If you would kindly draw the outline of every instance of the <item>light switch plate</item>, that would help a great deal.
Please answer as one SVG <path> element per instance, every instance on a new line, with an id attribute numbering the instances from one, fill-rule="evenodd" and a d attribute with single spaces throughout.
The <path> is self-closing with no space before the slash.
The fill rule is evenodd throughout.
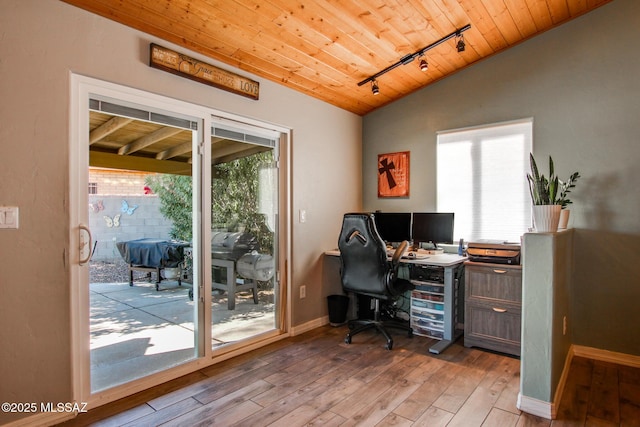
<path id="1" fill-rule="evenodd" d="M 10 207 L 0 206 L 0 229 L 18 229 L 19 221 L 19 211 L 18 207 Z"/>

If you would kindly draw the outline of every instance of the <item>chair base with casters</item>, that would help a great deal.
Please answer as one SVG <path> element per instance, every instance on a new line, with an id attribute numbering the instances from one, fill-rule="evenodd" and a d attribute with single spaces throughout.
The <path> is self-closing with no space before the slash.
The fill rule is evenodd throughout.
<path id="1" fill-rule="evenodd" d="M 407 331 L 409 339 L 413 337 L 413 329 L 407 324 L 392 320 L 381 320 L 381 315 L 379 306 L 380 300 L 374 298 L 375 304 L 374 319 L 364 319 L 352 320 L 347 323 L 350 330 L 345 339 L 345 344 L 351 344 L 353 336 L 363 331 L 370 329 L 375 329 L 385 337 L 387 341 L 385 348 L 390 351 L 393 347 L 393 339 L 386 329 L 387 328 L 393 328 Z"/>

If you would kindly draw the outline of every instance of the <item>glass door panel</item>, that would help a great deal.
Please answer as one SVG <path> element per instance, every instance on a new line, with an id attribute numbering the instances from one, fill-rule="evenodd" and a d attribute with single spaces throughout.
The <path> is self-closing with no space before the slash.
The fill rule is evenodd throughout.
<path id="1" fill-rule="evenodd" d="M 229 344 L 245 340 L 277 329 L 280 300 L 276 272 L 278 248 L 278 152 L 276 134 L 265 137 L 243 130 L 238 131 L 218 127 L 214 124 L 212 130 L 211 231 L 212 345 L 214 349 Z"/>
<path id="2" fill-rule="evenodd" d="M 192 262 L 197 259 L 193 236 L 197 234 L 193 198 L 194 180 L 192 150 L 199 138 L 198 123 L 166 112 L 153 112 L 139 106 L 132 107 L 96 97 L 90 101 L 89 170 L 89 223 L 94 241 L 89 269 L 90 309 L 90 381 L 92 394 L 176 366 L 197 357 L 197 323 L 198 305 L 188 296 L 199 267 Z"/>

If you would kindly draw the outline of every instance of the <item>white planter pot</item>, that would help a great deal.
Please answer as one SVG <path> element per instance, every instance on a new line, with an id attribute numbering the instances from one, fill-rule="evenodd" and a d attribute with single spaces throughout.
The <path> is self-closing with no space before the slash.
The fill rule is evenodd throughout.
<path id="1" fill-rule="evenodd" d="M 559 230 L 563 230 L 567 228 L 570 214 L 570 210 L 568 209 L 562 209 L 560 215 L 559 223 L 558 228 Z"/>
<path id="2" fill-rule="evenodd" d="M 560 220 L 561 205 L 533 205 L 533 211 L 534 225 L 535 231 L 539 233 L 551 232 L 555 232 L 558 230 L 559 218 Z"/>

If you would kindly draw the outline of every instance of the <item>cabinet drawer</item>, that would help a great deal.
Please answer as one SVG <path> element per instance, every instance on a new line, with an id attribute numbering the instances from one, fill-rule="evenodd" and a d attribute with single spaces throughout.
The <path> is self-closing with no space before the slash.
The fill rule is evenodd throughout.
<path id="1" fill-rule="evenodd" d="M 444 311 L 435 312 L 423 310 L 412 308 L 411 313 L 411 317 L 417 320 L 421 319 L 424 320 L 436 321 L 440 322 L 444 322 Z"/>
<path id="2" fill-rule="evenodd" d="M 419 318 L 412 318 L 411 323 L 411 327 L 418 327 L 441 331 L 442 333 L 444 330 L 444 321 L 438 321 L 430 320 Z"/>
<path id="3" fill-rule="evenodd" d="M 427 292 L 416 291 L 412 291 L 411 298 L 415 299 L 432 301 L 437 302 L 444 302 L 443 288 L 438 289 L 439 293 Z"/>
<path id="4" fill-rule="evenodd" d="M 477 346 L 517 355 L 520 355 L 521 327 L 521 311 L 519 306 L 508 304 L 477 304 L 471 303 L 466 305 L 465 314 L 465 346 Z"/>
<path id="5" fill-rule="evenodd" d="M 471 266 L 467 266 L 465 271 L 466 287 L 466 298 L 474 298 L 500 300 L 520 303 L 522 298 L 522 282 L 521 269 L 519 268 L 496 266 L 485 267 Z"/>
<path id="6" fill-rule="evenodd" d="M 411 282 L 415 287 L 415 292 L 426 292 L 434 294 L 444 295 L 444 285 L 438 284 L 429 283 L 417 281 L 412 280 Z"/>
<path id="7" fill-rule="evenodd" d="M 438 311 L 444 310 L 444 303 L 432 302 L 424 299 L 412 298 L 411 303 L 412 307 L 435 310 L 440 310 Z"/>
<path id="8" fill-rule="evenodd" d="M 414 334 L 427 337 L 436 339 L 441 340 L 444 338 L 444 332 L 441 330 L 426 328 L 418 326 L 412 326 L 413 332 Z"/>

